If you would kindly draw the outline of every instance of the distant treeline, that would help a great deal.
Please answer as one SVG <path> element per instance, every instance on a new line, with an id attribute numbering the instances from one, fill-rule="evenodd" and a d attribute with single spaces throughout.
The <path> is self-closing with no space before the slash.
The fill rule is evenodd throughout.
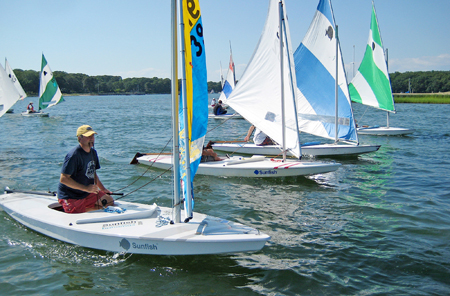
<path id="1" fill-rule="evenodd" d="M 91 76 L 84 74 L 75 74 L 58 71 L 54 71 L 54 75 L 63 94 L 167 94 L 171 92 L 170 79 L 166 78 L 129 78 L 123 79 L 119 76 L 111 76 L 107 75 L 97 76 Z M 450 92 L 450 71 L 428 71 L 426 72 L 408 72 L 402 73 L 396 72 L 390 74 L 393 93 L 406 93 L 410 90 L 413 93 L 429 93 Z M 39 86 L 39 71 L 15 69 L 14 71 L 26 93 L 31 96 L 38 94 Z M 220 92 L 222 90 L 220 82 L 210 82 L 208 84 L 208 91 Z"/>
<path id="2" fill-rule="evenodd" d="M 390 74 L 392 89 L 393 93 L 406 93 L 409 91 L 412 93 L 429 93 L 450 92 L 450 71 L 428 71 L 424 72 L 420 71 L 418 72 L 408 72 L 402 73 L 396 72 Z"/>
<path id="3" fill-rule="evenodd" d="M 92 76 L 77 73 L 75 74 L 58 71 L 54 71 L 54 76 L 63 94 L 167 94 L 171 92 L 171 80 L 167 78 L 129 78 L 123 79 L 119 76 L 111 76 L 107 75 L 97 76 Z M 30 96 L 38 95 L 39 89 L 39 71 L 15 69 L 14 72 L 26 93 Z M 208 82 L 208 91 L 221 92 L 221 82 Z"/>

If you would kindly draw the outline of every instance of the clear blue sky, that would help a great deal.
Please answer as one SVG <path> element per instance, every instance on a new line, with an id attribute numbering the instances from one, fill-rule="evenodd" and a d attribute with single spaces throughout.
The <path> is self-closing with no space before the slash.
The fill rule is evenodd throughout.
<path id="1" fill-rule="evenodd" d="M 44 53 L 52 70 L 93 75 L 116 75 L 124 77 L 170 77 L 170 0 L 164 0 L 17 0 L 10 1 L 0 0 L 0 35 L 1 39 L 0 62 L 5 56 L 13 68 L 40 70 L 41 53 Z M 450 38 L 448 34 L 450 26 L 450 0 L 374 0 L 384 45 L 389 51 L 390 72 L 441 70 L 450 70 Z M 229 42 L 231 42 L 238 80 L 239 79 L 255 48 L 264 25 L 268 7 L 268 0 L 200 0 L 203 21 L 209 81 L 219 81 L 221 64 L 225 74 L 229 58 Z M 362 58 L 370 29 L 371 0 L 333 0 L 332 4 L 339 30 L 345 65 L 351 69 L 355 49 L 355 61 L 358 66 Z M 285 0 L 293 47 L 298 47 L 309 26 L 317 7 L 318 0 Z"/>

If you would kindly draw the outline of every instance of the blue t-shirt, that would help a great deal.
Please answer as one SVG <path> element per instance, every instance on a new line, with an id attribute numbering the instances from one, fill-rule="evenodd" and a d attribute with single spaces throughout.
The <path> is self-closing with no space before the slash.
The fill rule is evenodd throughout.
<path id="1" fill-rule="evenodd" d="M 95 183 L 95 171 L 100 168 L 97 152 L 92 147 L 90 153 L 85 152 L 79 144 L 78 146 L 73 149 L 66 155 L 61 171 L 62 174 L 70 175 L 71 178 L 77 182 L 86 186 Z M 82 199 L 88 196 L 88 192 L 83 191 L 71 188 L 59 182 L 58 191 L 58 199 Z"/>

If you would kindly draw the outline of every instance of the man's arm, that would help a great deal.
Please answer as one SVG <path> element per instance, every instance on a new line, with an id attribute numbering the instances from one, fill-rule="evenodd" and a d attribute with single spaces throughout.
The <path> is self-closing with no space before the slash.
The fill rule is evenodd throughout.
<path id="1" fill-rule="evenodd" d="M 87 192 L 92 193 L 98 193 L 99 189 L 99 187 L 97 185 L 93 184 L 86 186 L 77 182 L 70 177 L 70 175 L 61 173 L 60 180 L 61 183 L 71 188 Z"/>

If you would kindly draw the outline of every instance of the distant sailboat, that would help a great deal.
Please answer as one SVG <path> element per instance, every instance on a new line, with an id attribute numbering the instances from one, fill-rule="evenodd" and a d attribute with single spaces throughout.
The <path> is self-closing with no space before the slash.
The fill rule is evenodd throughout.
<path id="1" fill-rule="evenodd" d="M 20 95 L 20 100 L 22 100 L 27 97 L 27 95 L 21 85 L 19 81 L 13 71 L 6 58 L 5 60 L 5 70 L 8 76 L 11 80 Z"/>
<path id="2" fill-rule="evenodd" d="M 380 145 L 360 145 L 356 130 L 356 124 L 354 120 L 340 46 L 337 26 L 335 22 L 333 10 L 330 0 L 320 0 L 317 10 L 306 35 L 294 54 L 298 93 L 298 113 L 299 129 L 303 132 L 309 133 L 320 137 L 334 140 L 334 144 L 328 144 L 331 153 L 342 155 L 348 155 L 372 152 L 379 149 Z"/>
<path id="3" fill-rule="evenodd" d="M 0 117 L 7 113 L 14 104 L 20 99 L 20 95 L 10 79 L 9 78 L 5 70 L 1 64 L 0 66 Z"/>
<path id="4" fill-rule="evenodd" d="M 219 100 L 222 100 L 223 103 L 226 103 L 227 98 L 228 98 L 235 87 L 236 86 L 235 71 L 235 67 L 232 55 L 231 44 L 230 42 L 230 58 L 228 70 L 226 79 L 223 84 L 222 91 L 221 96 L 220 94 Z"/>
<path id="5" fill-rule="evenodd" d="M 48 113 L 44 113 L 42 110 L 53 106 L 64 101 L 64 99 L 52 71 L 49 66 L 43 54 L 42 55 L 42 59 L 40 77 L 39 102 L 38 112 L 31 112 L 27 111 L 22 113 L 22 115 L 27 116 L 43 116 L 48 117 Z"/>
<path id="6" fill-rule="evenodd" d="M 358 134 L 383 135 L 401 135 L 413 133 L 415 129 L 389 127 L 389 119 L 390 113 L 396 113 L 389 75 L 388 68 L 377 19 L 374 4 L 372 1 L 372 6 L 371 27 L 369 37 L 364 56 L 357 73 L 349 85 L 350 96 L 352 101 L 383 110 L 387 111 L 387 127 L 381 127 L 377 126 L 359 127 L 357 130 Z"/>
<path id="7" fill-rule="evenodd" d="M 230 44 L 230 58 L 229 65 L 227 73 L 227 77 L 222 86 L 222 91 L 218 100 L 213 99 L 210 105 L 213 109 L 218 101 L 222 101 L 222 105 L 227 108 L 227 99 L 230 95 L 236 85 L 235 72 L 235 68 L 232 56 L 231 43 Z M 232 118 L 237 119 L 242 119 L 243 117 L 236 113 L 232 114 L 225 114 L 219 115 L 213 114 L 209 114 L 208 118 L 219 119 L 228 119 Z"/>

